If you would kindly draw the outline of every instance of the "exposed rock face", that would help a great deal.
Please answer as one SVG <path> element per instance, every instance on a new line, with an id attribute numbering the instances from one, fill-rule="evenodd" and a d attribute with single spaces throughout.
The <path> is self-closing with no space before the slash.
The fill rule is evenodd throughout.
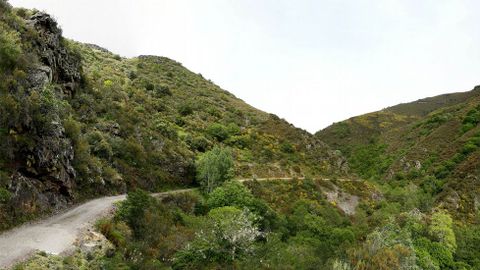
<path id="1" fill-rule="evenodd" d="M 43 70 L 50 68 L 51 71 L 50 80 L 62 85 L 66 93 L 72 95 L 74 89 L 81 79 L 81 71 L 79 59 L 70 54 L 63 44 L 62 30 L 58 28 L 56 21 L 52 19 L 50 15 L 42 12 L 38 12 L 32 16 L 28 22 L 28 24 L 36 30 L 41 41 L 36 44 L 41 61 L 44 65 Z M 38 70 L 42 71 L 42 67 Z"/>
<path id="2" fill-rule="evenodd" d="M 32 146 L 27 148 L 23 147 L 15 153 L 16 167 L 16 172 L 12 175 L 9 189 L 13 193 L 12 202 L 17 213 L 35 213 L 62 207 L 71 199 L 72 191 L 75 186 L 75 180 L 76 174 L 72 164 L 74 152 L 71 142 L 65 135 L 65 130 L 61 123 L 61 118 L 58 111 L 40 109 L 40 111 L 29 110 L 29 115 L 22 121 L 21 125 L 15 128 L 18 135 L 24 135 L 33 140 Z M 30 95 L 36 94 L 40 97 L 50 83 L 56 86 L 56 94 L 62 97 L 68 97 L 73 95 L 75 89 L 81 81 L 81 72 L 79 60 L 70 54 L 62 42 L 61 31 L 54 20 L 46 13 L 38 12 L 27 23 L 38 32 L 38 39 L 35 48 L 39 63 L 32 64 L 29 70 L 25 85 Z M 40 124 L 33 120 L 35 114 L 48 115 L 47 122 Z"/>
<path id="3" fill-rule="evenodd" d="M 30 72 L 28 73 L 27 82 L 27 87 L 31 90 L 41 91 L 44 87 L 46 85 L 52 82 L 52 71 L 50 67 L 41 65 L 39 65 L 30 69 Z"/>
<path id="4" fill-rule="evenodd" d="M 333 189 L 331 190 L 323 190 L 323 192 L 326 196 L 328 201 L 334 204 L 339 208 L 346 214 L 351 216 L 355 214 L 356 212 L 356 207 L 358 206 L 360 199 L 358 196 L 349 194 L 341 190 L 335 185 L 333 185 Z"/>
<path id="5" fill-rule="evenodd" d="M 17 173 L 12 176 L 12 184 L 10 188 L 13 194 L 12 198 L 12 202 L 16 207 L 15 211 L 21 211 L 21 213 L 29 213 L 33 214 L 39 211 L 45 211 L 47 207 L 54 209 L 60 208 L 67 203 L 67 196 L 59 196 L 58 191 L 61 187 L 51 182 L 43 182 L 33 178 L 29 178 L 19 173 Z"/>

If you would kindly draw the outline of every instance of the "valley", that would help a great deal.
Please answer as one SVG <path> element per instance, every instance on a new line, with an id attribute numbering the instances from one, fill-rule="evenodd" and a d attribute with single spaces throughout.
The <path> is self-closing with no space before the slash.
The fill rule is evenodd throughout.
<path id="1" fill-rule="evenodd" d="M 192 72 L 177 61 L 165 57 L 148 55 L 126 58 L 99 46 L 67 39 L 53 16 L 41 11 L 12 7 L 6 0 L 0 0 L 0 268 L 25 269 L 248 269 L 418 270 L 480 270 L 480 85 L 469 91 L 446 94 L 397 105 L 341 121 L 312 134 L 276 116 L 253 107 L 200 74 Z"/>

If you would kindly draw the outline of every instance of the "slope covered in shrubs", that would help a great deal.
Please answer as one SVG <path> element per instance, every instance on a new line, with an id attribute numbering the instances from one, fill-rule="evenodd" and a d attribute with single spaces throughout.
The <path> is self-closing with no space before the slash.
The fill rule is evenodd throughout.
<path id="1" fill-rule="evenodd" d="M 188 70 L 179 63 L 164 57 L 146 56 L 126 59 L 94 45 L 80 43 L 65 39 L 56 22 L 47 14 L 38 11 L 12 8 L 5 0 L 0 0 L 0 230 L 42 213 L 63 207 L 73 202 L 103 194 L 120 193 L 137 188 L 153 191 L 195 184 L 195 161 L 198 155 L 216 146 L 229 147 L 234 155 L 234 173 L 236 177 L 302 176 L 346 173 L 347 167 L 343 157 L 306 131 L 297 128 L 273 115 L 257 110 L 203 77 Z"/>
<path id="2" fill-rule="evenodd" d="M 480 167 L 480 124 L 480 87 L 476 87 L 472 91 L 461 93 L 449 94 L 417 101 L 412 103 L 399 105 L 377 112 L 352 118 L 335 124 L 317 133 L 317 137 L 341 150 L 349 162 L 351 170 L 363 177 L 394 186 L 406 186 L 411 184 L 433 197 L 436 203 L 449 210 L 457 217 L 473 222 L 478 214 Z M 388 120 L 384 115 L 391 115 Z"/>

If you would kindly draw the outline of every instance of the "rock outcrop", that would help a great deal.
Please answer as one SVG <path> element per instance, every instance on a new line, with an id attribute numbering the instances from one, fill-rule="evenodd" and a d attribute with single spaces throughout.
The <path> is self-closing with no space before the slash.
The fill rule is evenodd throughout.
<path id="1" fill-rule="evenodd" d="M 72 198 L 76 174 L 72 164 L 74 153 L 71 141 L 66 137 L 59 110 L 53 110 L 40 101 L 38 110 L 30 108 L 26 109 L 26 115 L 20 124 L 11 130 L 19 136 L 27 137 L 32 140 L 31 147 L 18 147 L 15 157 L 16 168 L 15 172 L 11 177 L 9 188 L 13 195 L 11 199 L 15 211 L 19 213 L 36 213 L 62 207 Z M 37 56 L 38 61 L 31 64 L 24 86 L 30 96 L 36 95 L 42 97 L 46 88 L 54 88 L 54 95 L 63 98 L 71 97 L 81 81 L 81 71 L 79 59 L 70 53 L 66 47 L 56 22 L 47 14 L 39 12 L 30 18 L 27 24 L 37 33 L 37 38 L 34 44 L 34 52 Z M 40 117 L 43 121 L 34 120 Z"/>
<path id="2" fill-rule="evenodd" d="M 38 32 L 39 42 L 35 44 L 43 66 L 37 67 L 35 72 L 32 73 L 34 77 L 41 73 L 45 74 L 40 77 L 49 78 L 49 80 L 61 85 L 66 94 L 72 95 L 75 88 L 81 80 L 81 67 L 79 59 L 68 51 L 64 44 L 61 30 L 58 26 L 56 21 L 47 14 L 42 12 L 38 12 L 29 19 L 28 24 Z"/>

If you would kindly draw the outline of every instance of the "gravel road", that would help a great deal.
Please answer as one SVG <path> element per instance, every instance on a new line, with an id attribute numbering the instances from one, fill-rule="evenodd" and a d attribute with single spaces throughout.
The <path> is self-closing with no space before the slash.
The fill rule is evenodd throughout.
<path id="1" fill-rule="evenodd" d="M 26 258 L 31 254 L 37 251 L 43 251 L 53 254 L 59 254 L 70 251 L 74 248 L 74 242 L 80 234 L 95 223 L 95 221 L 104 216 L 112 209 L 114 203 L 126 199 L 125 195 L 114 196 L 99 198 L 75 207 L 60 214 L 32 223 L 15 228 L 0 235 L 0 269 L 9 267 L 18 262 Z M 153 194 L 153 196 L 160 197 L 170 194 L 180 193 L 195 190 L 193 189 L 183 189 Z M 293 178 L 279 178 L 259 178 L 258 181 L 279 180 L 290 180 Z M 252 179 L 238 179 L 243 183 Z"/>

